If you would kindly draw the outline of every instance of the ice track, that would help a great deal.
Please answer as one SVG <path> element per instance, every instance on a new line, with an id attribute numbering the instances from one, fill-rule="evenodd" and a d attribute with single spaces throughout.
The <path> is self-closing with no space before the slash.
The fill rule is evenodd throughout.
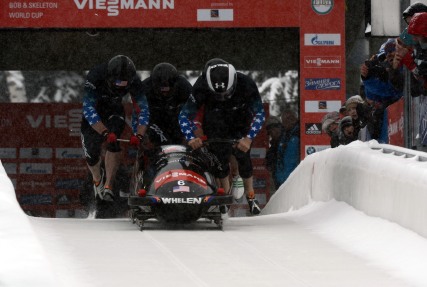
<path id="1" fill-rule="evenodd" d="M 345 250 L 311 228 L 309 222 L 299 222 L 305 215 L 294 216 L 283 214 L 245 218 L 232 218 L 224 222 L 224 231 L 199 229 L 181 229 L 167 230 L 163 228 L 140 231 L 128 219 L 105 219 L 101 220 L 83 219 L 51 219 L 31 218 L 31 223 L 52 265 L 52 269 L 60 286 L 130 286 L 134 285 L 155 286 L 306 286 L 326 287 L 337 286 L 416 286 L 413 282 L 397 277 L 390 268 L 379 266 L 372 261 Z"/>

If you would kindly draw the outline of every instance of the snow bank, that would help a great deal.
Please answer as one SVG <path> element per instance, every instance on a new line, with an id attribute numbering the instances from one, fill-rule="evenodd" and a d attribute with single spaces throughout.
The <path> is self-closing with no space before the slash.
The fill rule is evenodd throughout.
<path id="1" fill-rule="evenodd" d="M 14 188 L 11 181 L 7 175 L 3 166 L 0 162 L 0 199 L 0 286 L 42 286 L 44 287 L 55 286 L 53 278 L 51 277 L 50 266 L 46 259 L 45 254 L 31 226 L 30 220 L 20 207 L 16 199 Z M 26 276 L 27 272 L 31 272 L 31 276 Z"/>
<path id="2" fill-rule="evenodd" d="M 348 145 L 322 151 L 306 157 L 274 195 L 264 209 L 262 214 L 269 214 L 286 212 L 290 210 L 298 209 L 312 201 L 328 201 L 332 199 L 343 201 L 368 215 L 382 218 L 397 223 L 427 238 L 427 153 L 407 149 L 389 145 L 379 144 L 375 141 L 367 142 L 356 141 Z"/>

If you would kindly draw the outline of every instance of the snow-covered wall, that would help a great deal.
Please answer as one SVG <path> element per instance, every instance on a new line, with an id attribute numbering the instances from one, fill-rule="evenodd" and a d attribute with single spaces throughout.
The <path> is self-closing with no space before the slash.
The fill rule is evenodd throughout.
<path id="1" fill-rule="evenodd" d="M 389 145 L 379 144 L 375 141 L 365 142 L 356 141 L 348 145 L 326 150 L 307 156 L 272 197 L 261 214 L 280 213 L 292 210 L 298 209 L 312 201 L 326 201 L 333 199 L 345 202 L 368 215 L 378 217 L 389 220 L 414 231 L 427 238 L 427 153 L 407 149 Z"/>
<path id="2" fill-rule="evenodd" d="M 1 161 L 0 162 L 0 239 L 0 286 L 44 286 L 46 287 L 55 286 L 50 264 L 46 259 L 45 254 L 30 223 L 29 218 L 21 209 L 17 200 L 14 188 L 11 181 L 7 175 Z M 11 247 L 9 242 L 11 238 L 14 239 Z M 28 269 L 31 275 L 30 277 L 26 276 Z M 9 240 L 3 241 L 4 237 Z"/>

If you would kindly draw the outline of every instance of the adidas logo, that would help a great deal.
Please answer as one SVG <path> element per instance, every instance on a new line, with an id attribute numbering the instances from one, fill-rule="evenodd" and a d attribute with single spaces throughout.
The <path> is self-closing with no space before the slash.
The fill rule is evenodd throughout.
<path id="1" fill-rule="evenodd" d="M 63 195 L 59 197 L 58 200 L 58 204 L 66 204 L 70 203 L 70 201 L 66 195 Z"/>
<path id="2" fill-rule="evenodd" d="M 305 124 L 305 134 L 310 135 L 317 135 L 321 134 L 321 124 L 317 123 L 307 123 L 309 124 Z"/>

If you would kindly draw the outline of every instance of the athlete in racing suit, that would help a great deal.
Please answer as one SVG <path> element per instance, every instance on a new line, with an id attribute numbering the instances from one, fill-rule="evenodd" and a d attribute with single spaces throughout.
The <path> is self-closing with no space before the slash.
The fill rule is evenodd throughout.
<path id="1" fill-rule="evenodd" d="M 259 132 L 265 120 L 265 113 L 257 86 L 252 79 L 240 72 L 236 72 L 234 66 L 221 59 L 216 58 L 208 61 L 202 74 L 197 80 L 193 87 L 193 93 L 181 111 L 179 118 L 181 129 L 187 140 L 189 145 L 194 149 L 201 147 L 203 143 L 201 138 L 195 137 L 194 132 L 197 128 L 194 123 L 195 116 L 200 108 L 204 107 L 204 114 L 202 124 L 204 132 L 209 139 L 219 138 L 224 139 L 238 139 L 238 143 L 234 146 L 227 143 L 209 143 L 208 150 L 215 155 L 221 163 L 220 167 L 213 171 L 214 175 L 218 178 L 226 192 L 230 190 L 229 173 L 230 173 L 229 164 L 230 154 L 234 155 L 238 163 L 239 174 L 243 179 L 245 192 L 251 214 L 260 214 L 260 209 L 254 193 L 252 174 L 253 170 L 250 155 L 251 143 Z"/>
<path id="2" fill-rule="evenodd" d="M 150 76 L 142 82 L 142 90 L 147 99 L 150 113 L 150 122 L 146 133 L 148 137 L 143 144 L 144 153 L 140 153 L 139 164 L 138 170 L 145 170 L 144 177 L 144 184 L 146 188 L 149 184 L 154 174 L 154 169 L 149 167 L 153 164 L 153 159 L 157 152 L 157 149 L 162 145 L 177 144 L 181 145 L 186 143 L 185 138 L 181 131 L 178 121 L 178 116 L 181 109 L 191 94 L 192 88 L 190 82 L 178 73 L 177 69 L 170 63 L 159 63 L 153 69 Z M 134 116 L 133 118 L 133 126 L 136 124 Z M 146 162 L 141 161 L 145 158 Z"/>
<path id="3" fill-rule="evenodd" d="M 181 109 L 191 94 L 192 86 L 183 76 L 179 75 L 175 67 L 168 63 L 161 63 L 155 66 L 150 76 L 142 82 L 142 90 L 147 99 L 150 113 L 150 120 L 147 132 L 150 141 L 153 145 L 178 144 L 185 144 L 185 138 L 181 132 L 178 122 L 178 116 Z"/>
<path id="4" fill-rule="evenodd" d="M 121 135 L 125 127 L 125 111 L 122 103 L 123 97 L 129 93 L 135 106 L 138 110 L 137 123 L 135 127 L 134 132 L 130 139 L 130 143 L 137 146 L 145 134 L 149 120 L 149 112 L 146 98 L 142 91 L 142 83 L 136 73 L 135 65 L 127 56 L 119 55 L 114 57 L 108 62 L 97 66 L 90 70 L 87 76 L 83 99 L 83 114 L 81 126 L 81 134 L 82 144 L 88 166 L 93 178 L 94 184 L 95 195 L 102 200 L 109 201 L 114 201 L 114 195 L 111 186 L 121 158 L 121 150 L 119 142 L 117 140 Z M 107 142 L 105 158 L 105 174 L 101 167 L 101 154 L 103 142 Z"/>

